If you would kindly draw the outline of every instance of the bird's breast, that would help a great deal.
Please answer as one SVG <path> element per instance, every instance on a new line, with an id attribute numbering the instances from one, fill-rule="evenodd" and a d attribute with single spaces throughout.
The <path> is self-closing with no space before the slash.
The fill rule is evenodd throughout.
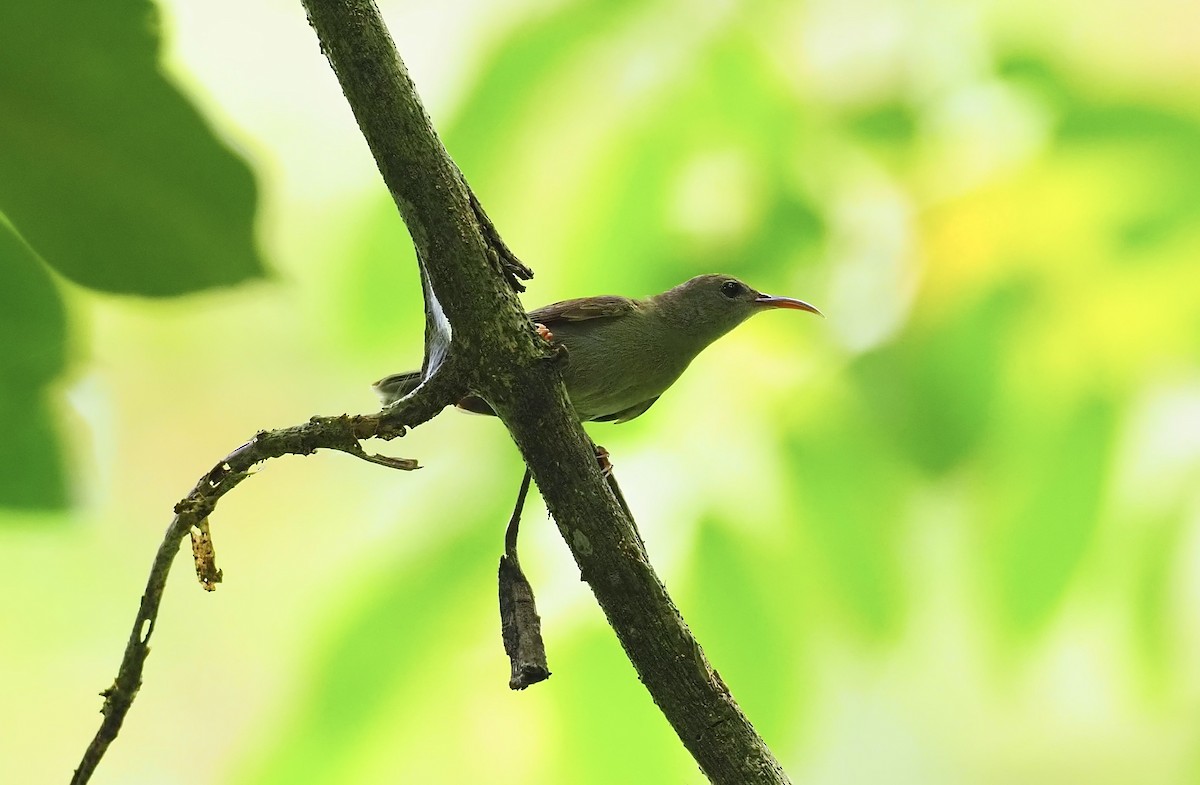
<path id="1" fill-rule="evenodd" d="M 569 323 L 554 326 L 555 341 L 561 343 L 567 350 L 564 379 L 571 402 L 581 419 L 590 420 L 624 411 L 657 397 L 677 380 L 692 358 L 673 352 L 660 340 L 637 329 L 625 329 L 603 321 Z"/>

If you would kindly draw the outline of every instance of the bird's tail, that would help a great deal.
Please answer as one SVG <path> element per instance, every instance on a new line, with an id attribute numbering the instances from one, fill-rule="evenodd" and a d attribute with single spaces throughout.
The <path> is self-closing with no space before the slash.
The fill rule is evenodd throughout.
<path id="1" fill-rule="evenodd" d="M 411 371 L 387 376 L 372 384 L 373 388 L 379 396 L 384 406 L 388 406 L 396 402 L 417 388 L 423 381 L 421 371 Z M 494 415 L 492 408 L 480 398 L 474 395 L 469 395 L 457 402 L 456 406 L 462 410 L 474 413 L 488 415 Z"/>
<path id="2" fill-rule="evenodd" d="M 373 388 L 379 396 L 384 406 L 391 405 L 402 398 L 416 388 L 422 381 L 421 371 L 411 371 L 386 376 L 373 384 Z"/>

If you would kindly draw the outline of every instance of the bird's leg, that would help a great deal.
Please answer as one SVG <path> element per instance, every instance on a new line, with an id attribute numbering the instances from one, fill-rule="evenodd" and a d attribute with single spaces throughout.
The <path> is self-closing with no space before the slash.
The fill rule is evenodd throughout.
<path id="1" fill-rule="evenodd" d="M 609 454 L 607 450 L 593 442 L 593 447 L 595 451 L 597 460 L 600 464 L 601 471 L 615 498 L 629 519 L 633 520 L 632 514 L 617 482 L 613 469 L 612 463 L 608 460 Z M 638 544 L 644 557 L 646 553 L 645 544 L 639 531 L 635 524 L 634 529 Z"/>
<path id="2" fill-rule="evenodd" d="M 519 564 L 517 549 L 517 540 L 521 516 L 531 481 L 531 473 L 527 468 L 522 479 L 514 509 L 505 532 L 505 554 L 512 562 Z"/>

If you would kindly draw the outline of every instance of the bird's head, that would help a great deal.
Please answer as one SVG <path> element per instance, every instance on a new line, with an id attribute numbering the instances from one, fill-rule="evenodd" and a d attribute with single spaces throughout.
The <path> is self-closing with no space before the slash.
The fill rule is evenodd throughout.
<path id="1" fill-rule="evenodd" d="M 750 317 L 766 310 L 779 308 L 801 310 L 823 316 L 816 307 L 802 300 L 768 295 L 758 291 L 732 276 L 719 274 L 708 274 L 695 277 L 653 298 L 655 304 L 668 320 L 680 327 L 693 333 L 697 339 L 708 343 L 723 335 Z"/>

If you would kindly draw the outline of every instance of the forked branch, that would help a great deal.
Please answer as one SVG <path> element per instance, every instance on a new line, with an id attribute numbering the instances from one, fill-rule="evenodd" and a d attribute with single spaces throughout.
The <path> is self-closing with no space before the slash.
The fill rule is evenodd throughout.
<path id="1" fill-rule="evenodd" d="M 116 681 L 105 693 L 104 720 L 72 782 L 85 783 L 118 730 L 137 691 L 166 577 L 182 538 L 191 532 L 200 579 L 210 588 L 220 577 L 206 523 L 219 498 L 241 482 L 258 462 L 286 454 L 308 454 L 323 447 L 398 468 L 411 468 L 401 460 L 368 455 L 360 442 L 369 438 L 392 438 L 427 420 L 468 391 L 485 399 L 509 430 L 565 541 L 645 686 L 706 776 L 716 785 L 782 785 L 789 782 L 780 765 L 746 718 L 683 620 L 652 566 L 614 481 L 607 483 L 596 463 L 591 443 L 571 409 L 556 364 L 546 362 L 545 343 L 536 337 L 514 293 L 528 272 L 504 245 L 437 136 L 372 0 L 301 0 L 415 244 L 425 288 L 428 322 L 438 322 L 427 334 L 426 381 L 407 398 L 379 415 L 315 418 L 304 425 L 261 433 L 218 463 L 180 504 L 156 557 Z M 447 338 L 453 335 L 453 357 Z"/>

